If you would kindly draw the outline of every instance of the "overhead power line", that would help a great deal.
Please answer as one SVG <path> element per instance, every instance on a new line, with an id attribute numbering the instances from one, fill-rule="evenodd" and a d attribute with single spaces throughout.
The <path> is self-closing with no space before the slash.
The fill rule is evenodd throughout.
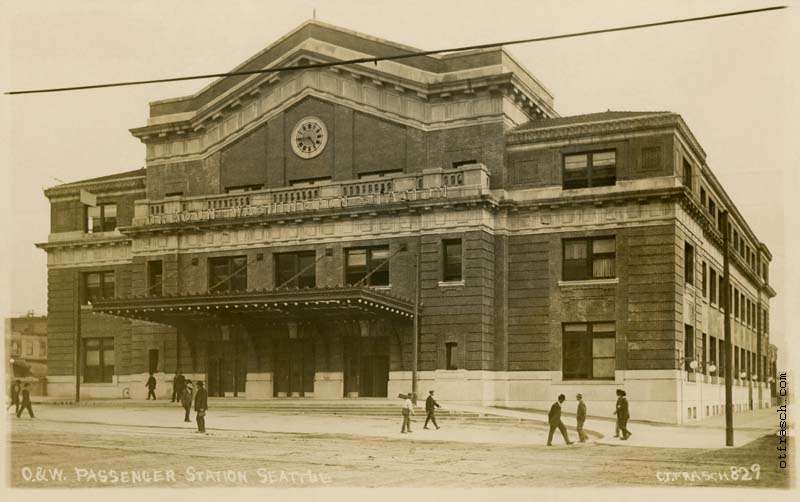
<path id="1" fill-rule="evenodd" d="M 433 50 L 425 51 L 414 51 L 392 56 L 358 58 L 349 60 L 282 67 L 208 74 L 180 77 L 73 86 L 67 87 L 12 91 L 5 92 L 6 95 L 12 95 L 60 92 L 104 88 L 152 84 L 258 74 L 262 74 L 368 63 L 377 63 L 381 61 L 391 61 L 438 54 L 539 42 L 648 28 L 685 23 L 704 21 L 721 18 L 753 14 L 784 9 L 788 6 L 774 6 L 763 8 L 729 12 L 703 16 L 640 24 L 532 38 Z"/>

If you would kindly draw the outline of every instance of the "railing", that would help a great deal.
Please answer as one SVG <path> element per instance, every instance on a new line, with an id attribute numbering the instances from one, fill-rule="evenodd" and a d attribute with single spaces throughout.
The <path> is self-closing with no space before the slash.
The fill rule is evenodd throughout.
<path id="1" fill-rule="evenodd" d="M 483 164 L 471 164 L 452 169 L 428 169 L 419 174 L 396 173 L 374 180 L 356 180 L 344 182 L 326 182 L 309 186 L 272 189 L 252 191 L 245 194 L 225 194 L 197 197 L 171 197 L 167 199 L 154 201 L 145 200 L 135 201 L 134 227 L 214 219 L 241 217 L 389 203 L 401 201 L 447 197 L 452 198 L 485 194 L 489 189 L 489 172 Z"/>

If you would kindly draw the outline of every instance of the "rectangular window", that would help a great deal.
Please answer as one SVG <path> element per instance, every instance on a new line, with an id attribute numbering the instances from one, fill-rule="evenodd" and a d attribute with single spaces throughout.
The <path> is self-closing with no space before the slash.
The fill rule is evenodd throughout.
<path id="1" fill-rule="evenodd" d="M 615 323 L 611 322 L 603 322 L 599 323 L 564 323 L 563 328 L 562 370 L 564 379 L 614 379 L 615 366 L 616 362 L 615 355 L 616 340 Z"/>
<path id="2" fill-rule="evenodd" d="M 683 184 L 691 191 L 693 191 L 693 169 L 691 164 L 685 157 L 683 160 Z"/>
<path id="3" fill-rule="evenodd" d="M 718 358 L 719 360 L 717 364 L 717 375 L 724 375 L 726 362 L 724 339 L 718 339 Z"/>
<path id="4" fill-rule="evenodd" d="M 710 274 L 709 283 L 709 300 L 712 305 L 717 303 L 717 274 L 714 268 L 709 267 L 709 276 Z"/>
<path id="5" fill-rule="evenodd" d="M 684 325 L 684 361 L 685 371 L 691 371 L 690 363 L 694 359 L 695 355 L 695 340 L 694 335 L 693 326 L 688 325 Z"/>
<path id="6" fill-rule="evenodd" d="M 312 288 L 316 287 L 316 251 L 306 251 L 308 252 L 287 253 L 275 254 L 275 287 L 306 288 Z"/>
<path id="7" fill-rule="evenodd" d="M 707 199 L 707 197 L 705 189 L 702 186 L 700 189 L 700 195 L 701 205 L 704 207 L 706 207 Z"/>
<path id="8" fill-rule="evenodd" d="M 733 345 L 734 364 L 733 368 L 734 372 L 734 379 L 739 378 L 740 368 L 739 358 L 739 354 L 740 352 L 738 347 L 734 346 Z"/>
<path id="9" fill-rule="evenodd" d="M 234 257 L 217 257 L 208 259 L 208 287 L 210 293 L 219 292 L 247 291 L 247 256 L 236 256 Z"/>
<path id="10" fill-rule="evenodd" d="M 463 268 L 462 243 L 461 239 L 442 240 L 443 257 L 442 272 L 442 282 L 457 282 L 463 280 Z"/>
<path id="11" fill-rule="evenodd" d="M 11 354 L 14 355 L 21 355 L 21 344 L 20 340 L 12 340 L 11 343 Z"/>
<path id="12" fill-rule="evenodd" d="M 352 286 L 365 278 L 367 279 L 360 284 L 368 286 L 390 286 L 389 267 L 388 259 L 390 254 L 388 245 L 379 247 L 348 249 L 346 252 L 346 283 Z"/>
<path id="13" fill-rule="evenodd" d="M 711 198 L 709 196 L 708 209 L 709 213 L 713 222 L 716 222 L 716 213 L 717 215 L 716 205 L 715 201 Z"/>
<path id="14" fill-rule="evenodd" d="M 446 370 L 454 370 L 458 369 L 457 352 L 457 343 L 453 342 L 449 342 L 445 344 L 446 354 Z"/>
<path id="15" fill-rule="evenodd" d="M 160 259 L 156 261 L 151 261 L 147 262 L 147 280 L 148 296 L 162 296 L 163 290 L 163 263 Z"/>
<path id="16" fill-rule="evenodd" d="M 114 337 L 108 337 L 106 338 L 89 338 L 83 339 L 83 363 L 84 368 L 83 373 L 84 382 L 89 383 L 111 383 L 114 372 L 115 359 L 114 344 Z"/>
<path id="17" fill-rule="evenodd" d="M 85 232 L 90 233 L 107 232 L 115 230 L 117 226 L 117 206 L 113 203 L 106 203 L 91 207 L 86 208 L 86 225 Z"/>
<path id="18" fill-rule="evenodd" d="M 39 356 L 43 358 L 47 356 L 47 342 L 45 341 L 40 341 L 39 344 Z"/>
<path id="19" fill-rule="evenodd" d="M 699 366 L 699 370 L 703 373 L 707 373 L 706 368 L 708 348 L 707 340 L 708 336 L 706 333 L 702 333 L 702 352 L 700 356 Z"/>
<path id="20" fill-rule="evenodd" d="M 685 283 L 689 285 L 694 285 L 694 249 L 692 245 L 687 241 L 685 241 L 684 246 L 684 273 Z"/>
<path id="21" fill-rule="evenodd" d="M 717 341 L 716 337 L 712 336 L 709 339 L 710 342 L 709 347 L 710 351 L 709 356 L 709 365 L 714 364 L 718 369 L 720 365 L 717 356 Z M 718 372 L 715 374 L 719 374 Z"/>
<path id="22" fill-rule="evenodd" d="M 148 351 L 149 369 L 149 373 L 154 373 L 158 372 L 159 368 L 159 349 L 151 349 Z"/>
<path id="23" fill-rule="evenodd" d="M 567 239 L 563 241 L 563 259 L 562 276 L 564 281 L 609 278 L 616 277 L 615 268 L 615 237 L 597 237 L 585 239 Z"/>
<path id="24" fill-rule="evenodd" d="M 83 274 L 83 287 L 82 304 L 85 305 L 89 302 L 93 302 L 104 299 L 113 299 L 115 296 L 115 276 L 113 271 L 101 271 L 99 272 L 89 272 Z"/>
<path id="25" fill-rule="evenodd" d="M 738 291 L 739 290 L 734 288 L 733 292 L 734 304 L 734 309 L 733 307 L 734 314 L 734 318 L 738 320 L 739 318 L 739 302 L 740 296 Z"/>
<path id="26" fill-rule="evenodd" d="M 34 348 L 33 341 L 29 340 L 25 340 L 24 343 L 25 352 L 24 355 L 27 356 L 33 356 L 34 354 Z"/>
<path id="27" fill-rule="evenodd" d="M 563 189 L 572 189 L 602 186 L 610 186 L 616 184 L 616 150 L 593 152 L 578 154 L 563 155 Z"/>
<path id="28" fill-rule="evenodd" d="M 708 296 L 707 281 L 707 266 L 706 261 L 702 262 L 702 294 L 703 298 Z"/>

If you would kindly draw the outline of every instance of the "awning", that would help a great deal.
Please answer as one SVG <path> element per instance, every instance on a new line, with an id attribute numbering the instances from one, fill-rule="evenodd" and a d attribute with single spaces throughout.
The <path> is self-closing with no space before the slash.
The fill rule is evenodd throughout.
<path id="1" fill-rule="evenodd" d="M 293 321 L 351 319 L 405 318 L 412 321 L 414 313 L 413 302 L 372 288 L 362 287 L 339 287 L 335 288 L 315 288 L 271 290 L 155 296 L 139 296 L 95 301 L 92 306 L 93 312 L 178 326 L 181 322 L 221 317 L 257 319 L 267 321 Z"/>

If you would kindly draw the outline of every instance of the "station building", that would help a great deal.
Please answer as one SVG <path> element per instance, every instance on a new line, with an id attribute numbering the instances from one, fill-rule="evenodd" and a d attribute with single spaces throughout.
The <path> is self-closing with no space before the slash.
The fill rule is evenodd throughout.
<path id="1" fill-rule="evenodd" d="M 148 371 L 157 374 L 160 395 L 167 395 L 175 372 L 206 381 L 211 395 L 251 399 L 301 399 L 392 398 L 411 389 L 414 337 L 418 323 L 419 392 L 435 389 L 441 401 L 546 409 L 558 394 L 583 393 L 594 414 L 612 416 L 616 388 L 626 389 L 634 418 L 679 423 L 723 413 L 723 213 L 729 213 L 733 355 L 736 411 L 762 407 L 770 402 L 769 371 L 776 354 L 769 349 L 770 254 L 714 176 L 702 147 L 680 115 L 664 111 L 610 111 L 563 117 L 555 111 L 551 92 L 505 50 L 500 48 L 365 63 L 223 77 L 191 96 L 152 102 L 147 124 L 130 131 L 146 145 L 146 168 L 47 188 L 52 210 L 49 241 L 38 245 L 48 253 L 49 394 L 74 394 L 76 313 L 80 312 L 82 394 L 91 397 L 144 397 Z M 311 20 L 235 68 L 244 71 L 399 55 L 414 49 Z"/>

